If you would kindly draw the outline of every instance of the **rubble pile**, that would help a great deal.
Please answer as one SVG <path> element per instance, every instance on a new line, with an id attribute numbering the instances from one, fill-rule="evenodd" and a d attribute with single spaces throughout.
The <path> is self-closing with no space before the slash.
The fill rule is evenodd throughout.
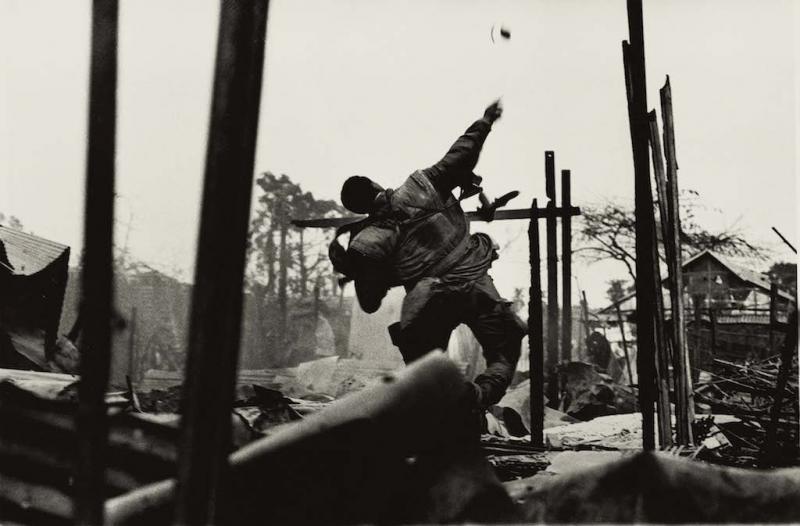
<path id="1" fill-rule="evenodd" d="M 735 416 L 738 422 L 731 422 L 719 426 L 731 443 L 732 449 L 720 448 L 718 452 L 719 460 L 736 465 L 756 465 L 760 454 L 765 448 L 766 430 L 774 403 L 780 356 L 772 356 L 765 359 L 751 362 L 739 363 L 714 358 L 714 369 L 702 378 L 695 386 L 695 398 L 699 408 L 715 414 L 727 414 Z M 798 375 L 797 356 L 792 361 L 789 378 L 783 397 L 777 424 L 777 448 L 784 465 L 800 465 L 800 452 L 798 448 Z"/>

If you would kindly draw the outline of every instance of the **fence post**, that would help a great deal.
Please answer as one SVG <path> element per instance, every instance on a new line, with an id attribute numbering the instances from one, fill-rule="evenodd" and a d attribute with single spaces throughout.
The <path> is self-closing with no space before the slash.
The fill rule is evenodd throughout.
<path id="1" fill-rule="evenodd" d="M 548 372 L 548 390 L 549 406 L 557 407 L 559 399 L 558 376 L 555 371 L 559 361 L 559 336 L 558 273 L 557 264 L 558 260 L 557 249 L 557 221 L 554 209 L 556 205 L 554 151 L 545 151 L 545 160 L 546 191 L 548 199 L 547 208 L 549 212 L 546 219 L 547 280 L 547 357 L 546 361 Z"/>
<path id="2" fill-rule="evenodd" d="M 531 441 L 534 446 L 544 447 L 543 425 L 544 421 L 544 354 L 541 276 L 541 263 L 539 243 L 539 232 L 537 212 L 538 208 L 536 198 L 531 204 L 531 216 L 528 233 L 529 237 L 530 284 L 528 314 L 529 376 L 530 385 Z"/>
<path id="3" fill-rule="evenodd" d="M 572 252 L 571 215 L 567 212 L 571 206 L 571 170 L 561 170 L 561 193 L 562 207 L 566 212 L 562 217 L 562 305 L 561 338 L 561 361 L 570 361 L 572 357 L 572 333 L 571 272 Z"/>

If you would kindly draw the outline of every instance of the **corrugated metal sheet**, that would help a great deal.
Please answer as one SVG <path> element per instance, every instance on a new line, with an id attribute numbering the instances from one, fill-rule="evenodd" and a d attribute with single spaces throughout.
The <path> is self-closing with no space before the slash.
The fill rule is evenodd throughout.
<path id="1" fill-rule="evenodd" d="M 0 225 L 0 240 L 3 244 L 8 261 L 13 268 L 13 273 L 17 275 L 32 275 L 42 270 L 64 253 L 69 247 L 65 245 L 14 229 Z"/>

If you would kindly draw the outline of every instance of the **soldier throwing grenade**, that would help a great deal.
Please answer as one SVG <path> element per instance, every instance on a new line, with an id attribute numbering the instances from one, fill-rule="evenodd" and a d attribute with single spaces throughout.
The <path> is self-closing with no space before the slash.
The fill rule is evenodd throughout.
<path id="1" fill-rule="evenodd" d="M 499 100 L 486 107 L 483 117 L 472 124 L 439 162 L 429 168 L 413 172 L 398 189 L 386 189 L 364 176 L 352 176 L 345 181 L 341 191 L 341 202 L 351 212 L 369 215 L 363 221 L 340 228 L 329 248 L 329 256 L 336 270 L 354 281 L 359 304 L 366 313 L 376 312 L 389 288 L 402 285 L 407 293 L 403 301 L 400 321 L 391 325 L 389 330 L 393 343 L 398 346 L 405 362 L 410 363 L 433 349 L 446 349 L 451 332 L 462 322 L 469 327 L 480 344 L 487 364 L 486 370 L 467 385 L 464 397 L 471 409 L 482 411 L 501 400 L 512 379 L 520 353 L 520 341 L 527 331 L 525 323 L 509 309 L 511 304 L 500 296 L 487 272 L 498 255 L 493 240 L 484 233 L 469 234 L 469 224 L 460 205 L 460 201 L 479 192 L 481 178 L 472 173 L 484 142 L 493 124 L 503 113 Z M 349 245 L 346 251 L 336 239 L 345 232 L 351 233 Z M 484 213 L 489 217 L 498 204 L 491 206 L 481 193 Z M 451 192 L 458 186 L 462 194 L 457 200 Z"/>

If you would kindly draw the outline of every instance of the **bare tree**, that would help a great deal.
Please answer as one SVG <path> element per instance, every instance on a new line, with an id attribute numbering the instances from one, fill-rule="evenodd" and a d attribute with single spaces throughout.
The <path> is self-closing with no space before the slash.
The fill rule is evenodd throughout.
<path id="1" fill-rule="evenodd" d="M 610 201 L 598 206 L 582 206 L 580 237 L 585 245 L 573 251 L 592 262 L 607 260 L 618 261 L 624 265 L 631 278 L 635 280 L 635 220 L 632 206 Z M 704 207 L 697 201 L 698 193 L 691 190 L 681 191 L 681 240 L 684 256 L 689 256 L 700 251 L 707 249 L 729 256 L 764 259 L 767 249 L 751 243 L 733 226 L 719 231 L 710 231 L 700 225 L 697 221 L 695 212 Z M 660 232 L 657 232 L 660 258 L 665 258 Z"/>

